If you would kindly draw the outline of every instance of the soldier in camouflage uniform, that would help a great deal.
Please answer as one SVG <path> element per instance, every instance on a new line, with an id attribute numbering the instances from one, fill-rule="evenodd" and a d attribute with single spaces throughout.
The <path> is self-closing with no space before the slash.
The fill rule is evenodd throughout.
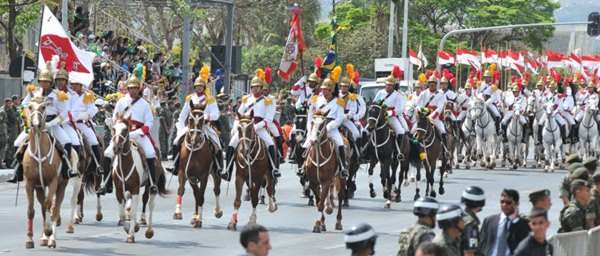
<path id="1" fill-rule="evenodd" d="M 9 143 L 8 136 L 7 128 L 8 128 L 7 124 L 8 120 L 7 115 L 7 109 L 9 109 L 11 104 L 11 100 L 9 98 L 5 99 L 4 104 L 0 109 L 0 169 L 5 169 L 7 165 L 11 164 L 7 162 L 5 166 L 4 162 L 7 151 L 8 148 L 12 147 L 11 144 L 13 143 Z"/>
<path id="2" fill-rule="evenodd" d="M 417 223 L 408 229 L 402 231 L 400 235 L 399 242 L 400 248 L 397 254 L 399 256 L 414 256 L 419 245 L 425 242 L 432 241 L 435 236 L 434 230 L 436 221 L 435 217 L 439 206 L 438 202 L 432 198 L 426 197 L 424 198 L 420 198 L 414 203 L 413 212 L 414 215 L 418 216 L 418 220 Z"/>
<path id="3" fill-rule="evenodd" d="M 444 248 L 448 256 L 462 256 L 463 254 L 461 250 L 461 236 L 465 226 L 463 219 L 464 217 L 464 213 L 460 206 L 454 204 L 450 204 L 441 207 L 436 216 L 438 226 L 442 229 L 441 233 L 437 234 L 432 242 Z"/>
<path id="4" fill-rule="evenodd" d="M 600 225 L 600 171 L 596 171 L 592 177 L 593 186 L 594 186 L 591 192 L 591 198 L 590 202 L 588 206 L 589 213 L 595 217 L 593 223 L 590 223 L 592 228 L 593 227 Z"/>
<path id="5" fill-rule="evenodd" d="M 561 211 L 560 218 L 559 218 L 561 226 L 559 233 L 583 230 L 587 230 L 590 228 L 589 223 L 592 218 L 594 218 L 593 213 L 588 213 L 588 206 L 590 199 L 590 189 L 587 180 L 580 179 L 576 179 L 571 182 L 571 192 L 574 196 L 574 199 L 570 202 L 569 206 Z"/>
<path id="6" fill-rule="evenodd" d="M 568 172 L 561 182 L 560 190 L 560 197 L 563 203 L 563 207 L 567 207 L 571 199 L 570 185 L 572 180 L 577 179 L 581 179 L 588 180 L 588 173 L 587 169 L 580 162 L 576 162 L 568 166 Z"/>
<path id="7" fill-rule="evenodd" d="M 16 152 L 16 148 L 11 145 L 16 139 L 21 130 L 20 123 L 19 121 L 20 117 L 19 113 L 17 110 L 18 103 L 20 105 L 18 97 L 14 100 L 13 100 L 9 107 L 5 109 L 6 113 L 7 134 L 8 138 L 9 146 L 7 146 L 4 157 L 7 165 L 12 164 Z"/>
<path id="8" fill-rule="evenodd" d="M 171 112 L 172 114 L 172 120 L 178 120 L 181 112 L 181 105 L 176 99 Z M 171 129 L 169 139 L 170 142 L 174 141 L 177 134 L 176 129 Z M 179 153 L 177 152 L 173 152 L 173 150 L 172 149 L 169 155 L 169 159 L 175 159 L 175 156 Z M 171 149 L 173 148 L 172 146 Z"/>
<path id="9" fill-rule="evenodd" d="M 167 154 L 169 150 L 169 140 L 168 140 L 172 125 L 173 121 L 171 118 L 172 114 L 170 109 L 166 106 L 166 102 L 164 100 L 160 102 L 160 107 L 158 111 L 158 116 L 160 123 L 159 138 L 161 157 L 163 159 L 167 159 Z"/>
<path id="10" fill-rule="evenodd" d="M 465 214 L 463 218 L 464 222 L 464 230 L 462 234 L 462 250 L 466 256 L 471 256 L 478 255 L 478 249 L 480 245 L 480 226 L 481 222 L 477 216 L 477 213 L 480 212 L 485 205 L 485 195 L 482 188 L 475 186 L 470 186 L 465 189 L 461 197 L 461 201 L 465 206 Z"/>

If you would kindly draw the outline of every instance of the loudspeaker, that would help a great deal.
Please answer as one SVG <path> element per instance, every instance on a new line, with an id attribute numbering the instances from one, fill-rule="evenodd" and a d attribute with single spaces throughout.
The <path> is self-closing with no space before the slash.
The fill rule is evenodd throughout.
<path id="1" fill-rule="evenodd" d="M 213 46 L 211 48 L 212 55 L 211 53 L 211 71 L 213 72 L 218 69 L 224 69 L 225 63 L 225 46 L 221 45 Z M 232 72 L 236 74 L 241 74 L 241 59 L 242 55 L 241 50 L 241 46 L 232 46 L 232 57 L 231 62 Z"/>

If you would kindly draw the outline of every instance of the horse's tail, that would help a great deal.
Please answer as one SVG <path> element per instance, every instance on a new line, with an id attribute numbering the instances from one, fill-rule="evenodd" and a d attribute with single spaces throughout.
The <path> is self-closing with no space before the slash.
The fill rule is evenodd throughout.
<path id="1" fill-rule="evenodd" d="M 164 172 L 162 172 L 159 177 L 157 182 L 158 192 L 159 196 L 163 197 L 169 194 L 169 192 L 166 187 L 166 177 Z"/>
<path id="2" fill-rule="evenodd" d="M 418 144 L 410 142 L 409 144 L 410 146 L 410 151 L 408 158 L 409 162 L 416 166 L 418 166 L 419 165 L 421 160 L 419 159 L 420 147 Z"/>
<path id="3" fill-rule="evenodd" d="M 94 166 L 95 165 L 90 165 L 84 174 L 82 178 L 82 183 L 83 181 L 85 191 L 88 193 L 93 193 L 96 191 L 95 186 L 97 182 L 96 177 L 97 179 L 97 177 L 93 170 L 91 170 Z"/>

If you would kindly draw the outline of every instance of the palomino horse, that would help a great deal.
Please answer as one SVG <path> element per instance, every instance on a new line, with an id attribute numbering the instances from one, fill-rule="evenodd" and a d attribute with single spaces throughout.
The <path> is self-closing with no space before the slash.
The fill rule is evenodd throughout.
<path id="1" fill-rule="evenodd" d="M 209 175 L 212 175 L 214 184 L 213 190 L 216 198 L 216 205 L 214 211 L 215 218 L 222 218 L 223 212 L 220 207 L 220 186 L 221 180 L 216 170 L 216 163 L 213 162 L 213 157 L 217 152 L 204 132 L 203 126 L 208 124 L 204 123 L 204 105 L 197 106 L 190 101 L 191 107 L 191 111 L 187 121 L 188 129 L 183 139 L 182 146 L 179 153 L 182 164 L 179 165 L 178 175 L 179 179 L 179 186 L 177 194 L 176 208 L 174 215 L 174 219 L 181 220 L 182 216 L 181 208 L 182 204 L 182 199 L 185 189 L 185 182 L 189 179 L 189 183 L 193 190 L 195 199 L 195 212 L 192 218 L 191 223 L 193 227 L 198 228 L 202 227 L 202 209 L 204 202 L 204 197 Z"/>
<path id="2" fill-rule="evenodd" d="M 384 207 L 390 208 L 392 200 L 396 201 L 400 201 L 400 188 L 393 188 L 396 180 L 396 170 L 398 166 L 398 148 L 402 154 L 406 155 L 406 151 L 402 150 L 402 145 L 396 145 L 396 141 L 394 132 L 388 124 L 386 120 L 387 116 L 385 108 L 377 104 L 371 104 L 368 109 L 367 128 L 369 135 L 369 143 L 373 150 L 370 156 L 369 173 L 369 185 L 372 198 L 375 194 L 371 177 L 373 169 L 378 162 L 380 165 L 380 176 L 383 189 L 383 195 L 386 200 Z M 400 185 L 408 170 L 406 168 L 405 172 L 400 174 Z M 407 142 L 409 139 L 405 137 L 404 141 Z M 401 157 L 405 160 L 405 155 Z"/>
<path id="3" fill-rule="evenodd" d="M 594 119 L 598 111 L 597 104 L 593 104 L 584 110 L 583 116 L 578 129 L 579 134 L 580 152 L 584 159 L 589 159 L 595 156 L 596 154 L 598 135 L 597 123 Z"/>
<path id="4" fill-rule="evenodd" d="M 555 116 L 559 113 L 557 113 L 552 102 L 547 102 L 545 106 L 545 113 L 544 118 L 542 121 L 543 123 L 542 140 L 544 148 L 545 158 L 545 164 L 544 168 L 546 172 L 549 171 L 554 172 L 556 166 L 558 166 L 561 161 L 562 155 L 562 146 L 563 144 L 558 123 Z"/>
<path id="5" fill-rule="evenodd" d="M 527 104 L 526 111 L 528 118 L 528 122 L 531 128 L 531 135 L 533 139 L 534 147 L 534 159 L 536 163 L 533 167 L 538 167 L 542 167 L 543 163 L 544 156 L 543 151 L 543 144 L 538 144 L 538 140 L 541 141 L 541 135 L 542 131 L 538 130 L 544 115 L 544 110 L 539 100 L 537 100 L 534 96 L 527 98 Z M 525 139 L 527 143 L 525 148 L 526 156 L 529 152 L 529 139 Z"/>
<path id="6" fill-rule="evenodd" d="M 517 169 L 517 167 L 527 160 L 526 156 L 523 157 L 524 150 L 522 144 L 523 136 L 525 136 L 523 125 L 525 125 L 524 119 L 522 115 L 521 106 L 517 104 L 514 108 L 512 116 L 506 129 L 507 144 L 508 150 L 507 158 L 512 169 Z"/>
<path id="7" fill-rule="evenodd" d="M 300 183 L 302 187 L 303 191 L 303 196 L 308 198 L 308 206 L 314 206 L 314 201 L 313 196 L 310 191 L 306 177 L 301 170 L 304 161 L 303 154 L 304 150 L 301 145 L 303 144 L 306 138 L 307 134 L 307 115 L 306 110 L 296 110 L 294 121 L 295 126 L 294 131 L 295 140 L 294 147 L 291 152 L 291 154 L 294 154 L 295 160 L 297 164 L 298 170 L 298 174 L 300 178 Z"/>
<path id="8" fill-rule="evenodd" d="M 56 229 L 60 215 L 60 209 L 64 196 L 65 188 L 68 181 L 60 174 L 61 166 L 61 158 L 57 150 L 57 141 L 50 136 L 46 130 L 45 123 L 45 108 L 47 104 L 42 98 L 34 98 L 29 103 L 27 110 L 29 114 L 28 124 L 30 124 L 29 143 L 25 154 L 22 161 L 28 203 L 27 220 L 27 233 L 26 248 L 34 248 L 34 243 L 32 238 L 33 234 L 34 202 L 34 190 L 40 205 L 43 221 L 43 231 L 40 244 L 52 248 L 56 248 Z"/>
<path id="9" fill-rule="evenodd" d="M 427 116 L 428 112 L 420 110 L 418 113 L 418 117 L 415 130 L 415 134 L 414 136 L 419 145 L 418 150 L 419 154 L 419 158 L 422 162 L 425 168 L 427 183 L 425 196 L 437 197 L 434 187 L 435 177 L 434 179 L 437 160 L 441 158 L 444 150 L 439 132 L 436 129 Z M 439 192 L 442 196 L 445 192 L 443 179 L 446 171 L 447 164 L 442 163 L 440 170 Z"/>
<path id="10" fill-rule="evenodd" d="M 123 224 L 127 218 L 130 222 L 129 225 L 124 225 L 124 229 L 127 234 L 127 243 L 135 243 L 134 233 L 139 230 L 139 223 L 136 223 L 137 212 L 139 204 L 140 188 L 146 184 L 144 195 L 149 194 L 150 186 L 150 177 L 145 171 L 145 162 L 143 158 L 144 154 L 130 139 L 129 134 L 130 127 L 128 121 L 118 117 L 113 126 L 113 144 L 114 156 L 112 168 L 112 177 L 115 187 L 115 194 L 120 207 L 120 216 L 119 225 Z M 147 221 L 147 229 L 145 233 L 146 238 L 151 239 L 154 234 L 152 226 L 152 218 L 156 194 L 148 195 L 149 217 Z M 165 178 L 162 168 L 157 168 L 156 178 L 159 196 L 167 194 Z"/>
<path id="11" fill-rule="evenodd" d="M 336 160 L 335 149 L 335 145 L 332 140 L 327 137 L 326 132 L 326 128 L 327 118 L 320 114 L 314 114 L 312 120 L 312 125 L 308 139 L 313 142 L 307 150 L 305 165 L 305 174 L 308 179 L 310 188 L 315 196 L 317 209 L 320 214 L 315 223 L 313 228 L 313 232 L 318 233 L 326 231 L 324 209 L 327 214 L 332 214 L 334 205 L 334 192 L 337 191 L 338 204 L 337 219 L 335 227 L 336 230 L 342 230 L 342 201 L 345 196 L 345 179 L 337 175 L 338 164 Z M 334 191 L 330 191 L 333 187 Z"/>
<path id="12" fill-rule="evenodd" d="M 252 206 L 252 212 L 249 218 L 248 224 L 253 224 L 257 223 L 256 207 L 259 201 L 259 192 L 261 188 L 266 185 L 269 203 L 268 208 L 269 212 L 276 212 L 277 206 L 275 196 L 275 179 L 271 176 L 269 161 L 266 144 L 259 138 L 254 129 L 254 123 L 251 117 L 239 117 L 238 133 L 240 142 L 235 152 L 236 173 L 235 180 L 236 195 L 234 202 L 234 210 L 230 221 L 228 225 L 228 230 L 237 230 L 238 214 L 241 203 L 241 195 L 244 190 L 243 185 L 245 184 L 249 187 Z"/>
<path id="13" fill-rule="evenodd" d="M 496 164 L 495 154 L 497 146 L 496 143 L 496 131 L 493 118 L 487 109 L 483 100 L 479 98 L 474 98 L 471 108 L 469 109 L 470 115 L 475 124 L 474 128 L 476 136 L 477 146 L 477 150 L 480 162 L 480 166 L 491 169 L 495 168 Z"/>

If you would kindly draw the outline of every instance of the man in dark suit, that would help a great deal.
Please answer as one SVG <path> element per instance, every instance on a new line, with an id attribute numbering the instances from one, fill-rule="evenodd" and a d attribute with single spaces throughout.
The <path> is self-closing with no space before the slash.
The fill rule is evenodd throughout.
<path id="1" fill-rule="evenodd" d="M 500 203 L 502 213 L 489 216 L 484 219 L 479 237 L 482 239 L 480 252 L 487 256 L 511 256 L 518 245 L 524 238 L 528 236 L 530 230 L 527 219 L 519 215 L 518 207 L 519 205 L 519 195 L 518 191 L 511 189 L 504 189 L 502 193 Z"/>

